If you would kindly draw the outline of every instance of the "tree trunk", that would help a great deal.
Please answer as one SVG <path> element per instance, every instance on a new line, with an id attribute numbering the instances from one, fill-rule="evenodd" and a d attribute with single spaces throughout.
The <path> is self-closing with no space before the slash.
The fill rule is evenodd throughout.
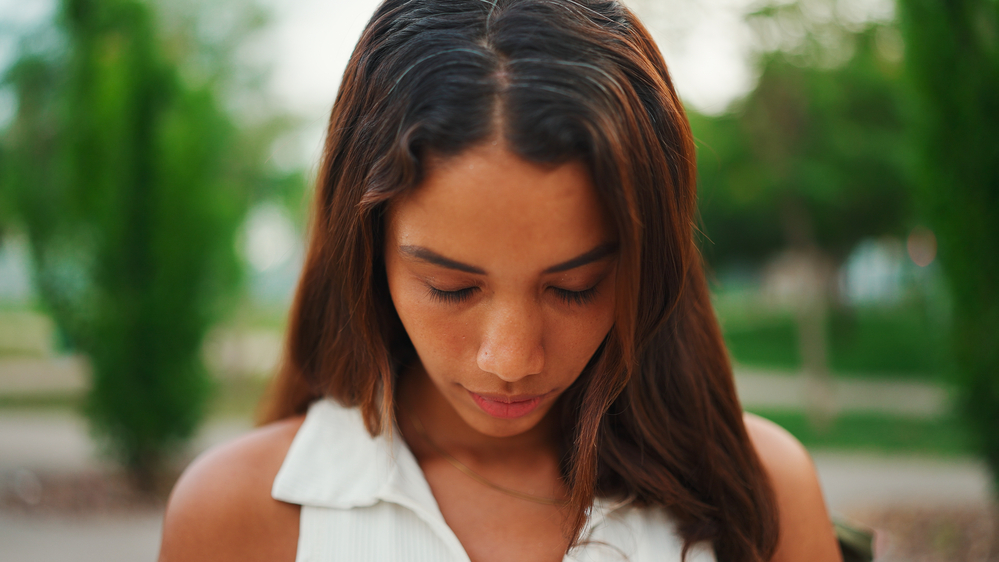
<path id="1" fill-rule="evenodd" d="M 826 330 L 831 286 L 835 270 L 831 263 L 815 242 L 810 212 L 798 198 L 791 196 L 784 200 L 781 213 L 785 235 L 796 263 L 795 269 L 799 280 L 794 301 L 795 320 L 797 324 L 798 346 L 802 362 L 803 389 L 806 414 L 812 427 L 819 432 L 825 432 L 832 423 L 836 414 L 835 394 L 828 366 L 828 339 Z"/>

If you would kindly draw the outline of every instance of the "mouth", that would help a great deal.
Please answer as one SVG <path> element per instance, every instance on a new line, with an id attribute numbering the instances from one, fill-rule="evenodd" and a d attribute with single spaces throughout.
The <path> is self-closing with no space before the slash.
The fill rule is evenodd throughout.
<path id="1" fill-rule="evenodd" d="M 529 414 L 539 406 L 543 398 L 551 393 L 536 395 L 518 395 L 482 394 L 468 391 L 474 402 L 485 412 L 491 416 L 502 419 L 515 419 Z"/>

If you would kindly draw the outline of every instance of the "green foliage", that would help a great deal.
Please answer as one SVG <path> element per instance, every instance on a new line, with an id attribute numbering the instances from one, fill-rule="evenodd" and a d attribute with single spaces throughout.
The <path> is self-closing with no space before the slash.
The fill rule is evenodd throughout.
<path id="1" fill-rule="evenodd" d="M 939 241 L 939 257 L 950 282 L 953 305 L 953 337 L 960 396 L 960 411 L 973 430 L 977 447 L 999 480 L 999 292 L 999 66 L 999 3 L 994 0 L 900 0 L 900 16 L 906 44 L 907 71 L 920 104 L 912 117 L 919 149 L 917 193 L 923 213 L 929 218 Z"/>
<path id="2" fill-rule="evenodd" d="M 763 56 L 760 83 L 733 113 L 715 117 L 690 114 L 692 127 L 698 143 L 699 197 L 704 231 L 710 242 L 703 245 L 708 260 L 719 265 L 735 258 L 760 260 L 787 246 L 816 245 L 840 261 L 863 238 L 901 231 L 910 213 L 906 173 L 907 157 L 904 141 L 903 96 L 899 87 L 899 63 L 886 57 L 879 45 L 893 29 L 877 26 L 856 34 L 843 35 L 852 56 L 830 67 L 808 64 L 798 56 L 780 51 Z"/>
<path id="3" fill-rule="evenodd" d="M 89 355 L 94 378 L 86 409 L 94 424 L 126 465 L 147 482 L 171 448 L 191 435 L 203 415 L 211 384 L 200 358 L 200 345 L 207 328 L 235 300 L 242 267 L 234 252 L 234 235 L 252 199 L 266 192 L 271 183 L 254 151 L 245 145 L 232 119 L 221 108 L 211 81 L 193 85 L 181 77 L 177 62 L 167 56 L 151 6 L 138 0 L 64 0 L 57 25 L 65 49 L 24 55 L 7 74 L 7 83 L 16 90 L 19 105 L 16 119 L 4 138 L 2 179 L 31 243 L 39 292 L 72 346 Z"/>
<path id="4" fill-rule="evenodd" d="M 773 368 L 798 372 L 801 368 L 801 360 L 796 322 L 791 314 L 761 314 L 751 323 L 733 326 L 723 320 L 726 347 L 734 360 L 741 365 L 768 368 Z"/>
<path id="5" fill-rule="evenodd" d="M 863 374 L 876 373 L 891 374 L 930 379 L 937 379 L 951 368 L 950 356 L 946 351 L 946 332 L 940 330 L 939 318 L 932 314 L 924 302 L 913 301 L 890 307 L 860 307 L 834 310 L 830 317 L 831 367 L 837 371 Z"/>
<path id="6" fill-rule="evenodd" d="M 891 306 L 869 306 L 834 309 L 830 311 L 828 337 L 830 368 L 838 375 L 917 378 L 935 380 L 951 369 L 950 355 L 946 353 L 946 334 L 939 329 L 938 319 L 923 302 L 914 300 Z M 727 348 L 738 363 L 748 366 L 796 371 L 801 368 L 797 328 L 792 313 L 760 309 L 735 311 L 721 303 L 716 307 L 723 326 Z"/>

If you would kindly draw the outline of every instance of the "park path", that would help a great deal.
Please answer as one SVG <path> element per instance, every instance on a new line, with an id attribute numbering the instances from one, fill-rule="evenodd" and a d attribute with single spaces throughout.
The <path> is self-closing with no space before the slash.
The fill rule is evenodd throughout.
<path id="1" fill-rule="evenodd" d="M 945 387 L 927 382 L 872 378 L 834 377 L 829 382 L 833 407 L 840 412 L 875 412 L 906 417 L 933 418 L 948 413 L 950 406 L 950 395 Z M 806 378 L 794 374 L 737 367 L 735 371 L 735 382 L 743 407 L 800 411 L 805 409 L 807 388 Z"/>
<path id="2" fill-rule="evenodd" d="M 39 513 L 5 510 L 0 503 L 0 562 L 152 562 L 156 560 L 161 535 L 162 515 L 158 510 L 139 510 L 126 513 L 86 515 Z M 72 473 L 107 470 L 111 468 L 90 436 L 85 420 L 71 412 L 61 411 L 0 410 L 0 496 L 8 495 L 23 475 Z M 214 420 L 204 428 L 191 447 L 190 456 L 213 445 L 226 441 L 250 429 L 252 424 L 242 419 Z"/>

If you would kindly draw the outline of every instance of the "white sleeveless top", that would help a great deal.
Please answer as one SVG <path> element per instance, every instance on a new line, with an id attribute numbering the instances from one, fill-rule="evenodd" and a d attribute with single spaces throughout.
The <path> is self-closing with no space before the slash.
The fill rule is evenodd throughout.
<path id="1" fill-rule="evenodd" d="M 345 408 L 330 400 L 314 402 L 300 428 L 275 479 L 271 494 L 275 499 L 302 506 L 296 562 L 470 562 L 467 553 L 445 521 L 419 465 L 399 434 L 371 438 L 365 429 L 359 409 Z M 679 562 L 683 542 L 668 514 L 663 509 L 645 509 L 598 499 L 589 513 L 580 543 L 563 558 L 567 562 L 656 561 Z M 715 560 L 708 545 L 694 545 L 687 557 L 688 562 L 707 562 Z"/>

